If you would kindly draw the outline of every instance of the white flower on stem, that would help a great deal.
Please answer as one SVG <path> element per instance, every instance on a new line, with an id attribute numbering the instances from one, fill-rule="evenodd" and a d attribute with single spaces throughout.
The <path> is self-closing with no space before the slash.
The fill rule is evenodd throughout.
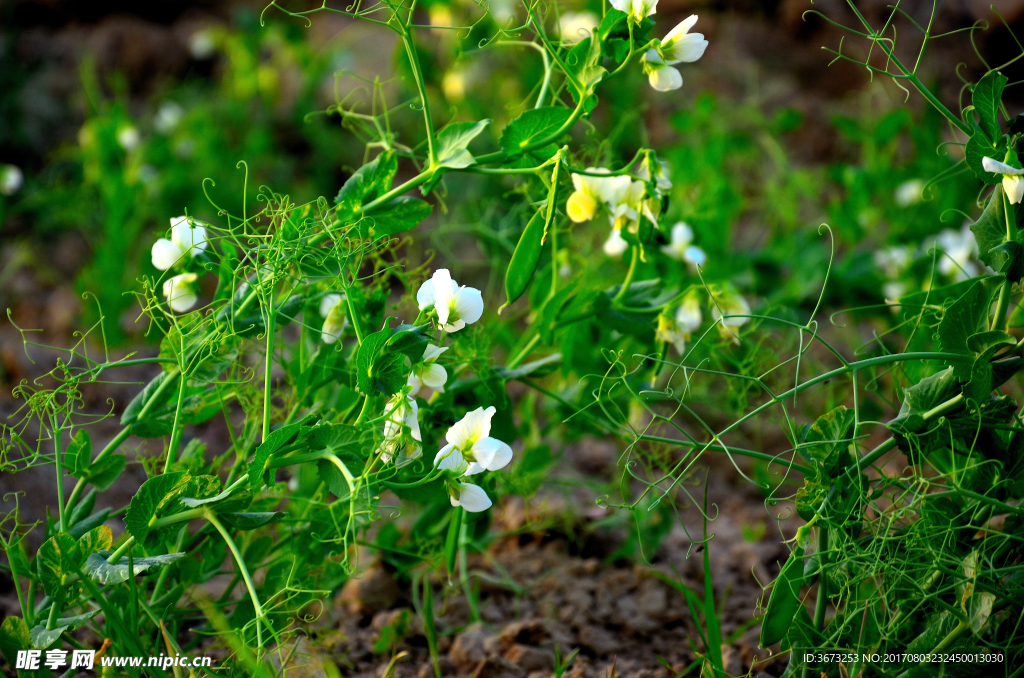
<path id="1" fill-rule="evenodd" d="M 605 254 L 610 257 L 617 258 L 621 257 L 628 248 L 628 242 L 622 237 L 620 228 L 613 228 L 609 237 L 605 242 L 602 247 Z"/>
<path id="2" fill-rule="evenodd" d="M 387 417 L 383 431 L 384 440 L 381 446 L 381 458 L 385 464 L 394 459 L 397 466 L 402 466 L 422 456 L 422 440 L 418 417 L 418 406 L 414 398 L 398 393 L 391 397 L 386 406 Z"/>
<path id="3" fill-rule="evenodd" d="M 347 325 L 347 304 L 345 295 L 333 293 L 324 296 L 321 300 L 319 308 L 320 315 L 325 319 L 322 328 L 321 339 L 326 344 L 332 344 L 339 341 Z"/>
<path id="4" fill-rule="evenodd" d="M 655 224 L 656 220 L 653 214 L 646 204 L 644 199 L 646 195 L 646 186 L 643 181 L 633 181 L 626 175 L 615 177 L 608 183 L 605 195 L 613 221 L 620 227 L 627 221 L 635 225 L 639 218 L 639 214 L 642 213 Z"/>
<path id="5" fill-rule="evenodd" d="M 163 283 L 163 293 L 168 302 L 171 309 L 179 313 L 187 312 L 196 304 L 197 296 L 193 284 L 197 279 L 196 273 L 184 273 L 171 277 Z"/>
<path id="6" fill-rule="evenodd" d="M 180 260 L 187 256 L 194 257 L 208 247 L 207 233 L 205 228 L 192 222 L 188 217 L 181 216 L 170 219 L 171 227 L 171 239 L 161 238 L 156 241 L 152 247 L 151 254 L 153 266 L 160 270 L 167 270 Z"/>
<path id="7" fill-rule="evenodd" d="M 925 182 L 921 179 L 917 178 L 906 181 L 900 184 L 896 189 L 894 193 L 894 200 L 897 205 L 905 208 L 920 203 L 923 198 L 923 193 L 925 186 Z"/>
<path id="8" fill-rule="evenodd" d="M 690 339 L 690 334 L 680 327 L 674 318 L 663 311 L 657 317 L 656 340 L 673 345 L 679 354 L 685 353 L 686 342 Z"/>
<path id="9" fill-rule="evenodd" d="M 959 282 L 976 276 L 981 272 L 974 260 L 978 253 L 978 247 L 973 233 L 968 224 L 959 231 L 948 229 L 942 231 L 936 237 L 928 239 L 923 244 L 926 252 L 935 247 L 942 251 L 937 258 L 937 267 L 940 273 L 946 276 L 952 276 L 955 282 Z"/>
<path id="10" fill-rule="evenodd" d="M 412 366 L 412 370 L 407 380 L 407 384 L 411 389 L 408 395 L 413 396 L 418 394 L 424 384 L 436 392 L 443 394 L 448 375 L 444 367 L 435 362 L 449 347 L 442 347 L 432 344 L 428 344 L 424 351 L 421 361 Z"/>
<path id="11" fill-rule="evenodd" d="M 700 327 L 702 320 L 702 314 L 699 300 L 696 295 L 691 293 L 686 297 L 681 305 L 676 309 L 675 316 L 676 323 L 685 331 L 690 335 Z"/>
<path id="12" fill-rule="evenodd" d="M 475 288 L 458 285 L 451 277 L 448 269 L 437 269 L 431 278 L 423 283 L 417 293 L 417 302 L 421 311 L 433 308 L 437 315 L 438 325 L 446 332 L 455 332 L 470 324 L 475 323 L 482 315 L 484 307 L 481 292 Z"/>
<path id="13" fill-rule="evenodd" d="M 460 507 L 469 512 L 481 512 L 492 506 L 491 500 L 483 489 L 475 484 L 460 481 L 456 481 L 448 485 L 451 506 L 456 507 Z"/>
<path id="14" fill-rule="evenodd" d="M 661 53 L 665 55 L 665 63 L 672 65 L 679 63 L 693 63 L 702 57 L 709 43 L 701 33 L 689 33 L 690 29 L 695 25 L 698 19 L 697 15 L 691 15 L 673 28 L 661 42 Z"/>
<path id="15" fill-rule="evenodd" d="M 17 166 L 8 164 L 0 166 L 0 194 L 7 196 L 13 195 L 19 191 L 24 183 L 24 176 L 22 170 Z"/>
<path id="16" fill-rule="evenodd" d="M 495 471 L 504 467 L 511 461 L 512 451 L 509 445 L 489 435 L 491 420 L 497 410 L 492 406 L 485 409 L 481 408 L 468 412 L 462 419 L 449 428 L 446 434 L 447 445 L 441 448 L 435 457 L 434 464 L 439 469 L 453 471 L 457 477 L 477 474 L 486 470 Z"/>
<path id="17" fill-rule="evenodd" d="M 907 246 L 897 245 L 874 251 L 873 260 L 876 266 L 883 271 L 889 279 L 895 279 L 901 276 L 905 272 L 912 262 L 912 252 Z"/>
<path id="18" fill-rule="evenodd" d="M 674 67 L 670 65 L 652 47 L 643 57 L 643 67 L 648 76 L 651 87 L 658 91 L 666 92 L 678 89 L 682 86 L 683 80 L 679 71 Z"/>
<path id="19" fill-rule="evenodd" d="M 702 318 L 699 301 L 695 295 L 690 294 L 684 300 L 682 304 L 678 307 L 673 315 L 663 312 L 658 316 L 658 325 L 656 331 L 656 338 L 675 347 L 678 353 L 683 354 L 687 343 L 690 339 L 692 334 L 699 328 Z"/>
<path id="20" fill-rule="evenodd" d="M 630 21 L 639 24 L 645 17 L 655 14 L 658 0 L 610 0 L 610 4 L 616 9 L 626 13 Z"/>
<path id="21" fill-rule="evenodd" d="M 585 38 L 590 36 L 595 28 L 600 24 L 600 19 L 594 14 L 590 12 L 566 12 L 559 17 L 559 31 L 562 41 L 569 44 L 576 44 Z"/>
<path id="22" fill-rule="evenodd" d="M 738 328 L 748 323 L 751 310 L 749 304 L 739 293 L 728 292 L 716 295 L 712 307 L 712 317 L 718 324 L 719 331 L 723 338 L 730 339 L 735 343 L 739 343 Z"/>
<path id="23" fill-rule="evenodd" d="M 692 245 L 693 237 L 693 232 L 690 226 L 684 222 L 678 222 L 672 227 L 670 239 L 670 243 L 661 248 L 662 252 L 674 259 L 686 262 L 694 266 L 703 266 L 707 258 L 706 253 L 698 247 Z"/>
<path id="24" fill-rule="evenodd" d="M 1020 203 L 1024 194 L 1024 169 L 1019 169 L 989 157 L 984 157 L 982 161 L 983 169 L 988 172 L 1002 175 L 1002 185 L 1011 205 Z"/>
<path id="25" fill-rule="evenodd" d="M 657 164 L 654 168 L 654 178 L 656 187 L 659 192 L 664 192 L 670 190 L 673 185 L 670 178 L 671 171 L 667 160 L 662 159 L 658 159 Z M 651 179 L 650 172 L 650 159 L 648 159 L 636 170 L 635 175 L 646 181 Z"/>

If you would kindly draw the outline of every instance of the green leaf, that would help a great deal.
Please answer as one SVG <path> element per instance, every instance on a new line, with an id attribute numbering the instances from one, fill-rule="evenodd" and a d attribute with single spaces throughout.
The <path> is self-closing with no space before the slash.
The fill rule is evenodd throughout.
<path id="1" fill-rule="evenodd" d="M 318 418 L 314 415 L 309 415 L 302 420 L 276 429 L 258 446 L 252 462 L 249 466 L 249 481 L 252 492 L 257 492 L 265 485 L 270 483 L 269 472 L 270 474 L 269 463 L 278 451 L 297 441 L 300 435 L 305 433 L 304 428 L 308 428 Z"/>
<path id="2" fill-rule="evenodd" d="M 87 559 L 82 569 L 83 573 L 101 585 L 112 585 L 124 582 L 129 579 L 129 560 L 125 557 L 115 564 L 108 563 L 105 557 L 99 554 L 92 554 Z M 140 575 L 147 571 L 168 565 L 186 556 L 183 552 L 136 558 L 132 562 L 132 569 L 135 575 Z"/>
<path id="3" fill-rule="evenodd" d="M 1006 257 L 992 251 L 1003 243 L 1007 232 L 1002 187 L 998 185 L 994 190 L 985 209 L 980 217 L 970 227 L 975 237 L 979 250 L 979 257 L 982 262 L 996 270 L 1000 270 L 1002 262 Z"/>
<path id="4" fill-rule="evenodd" d="M 10 667 L 16 666 L 17 653 L 31 648 L 31 635 L 27 625 L 23 619 L 12 615 L 7 615 L 0 626 L 0 652 Z M 37 675 L 36 672 L 24 672 L 20 675 L 26 676 L 31 675 Z"/>
<path id="5" fill-rule="evenodd" d="M 117 454 L 109 456 L 97 463 L 91 466 L 87 475 L 83 476 L 83 479 L 91 483 L 98 491 L 105 491 L 118 479 L 124 470 L 126 465 L 126 459 L 125 455 Z"/>
<path id="6" fill-rule="evenodd" d="M 75 522 L 68 532 L 72 537 L 77 539 L 82 537 L 89 531 L 106 522 L 113 510 L 109 507 L 101 510 L 83 519 L 79 522 Z"/>
<path id="7" fill-rule="evenodd" d="M 995 141 L 1002 137 L 1002 131 L 998 120 L 998 116 L 1003 90 L 1007 83 L 1007 78 L 997 71 L 990 71 L 975 84 L 972 94 L 972 102 L 979 119 L 979 125 L 990 141 Z"/>
<path id="8" fill-rule="evenodd" d="M 223 513 L 218 516 L 225 524 L 235 529 L 243 531 L 253 530 L 268 524 L 279 520 L 286 515 L 282 512 L 238 512 L 236 513 Z"/>
<path id="9" fill-rule="evenodd" d="M 853 425 L 855 421 L 855 413 L 844 406 L 839 406 L 818 418 L 806 433 L 805 444 L 800 447 L 800 453 L 805 459 L 812 461 L 821 478 L 835 478 L 854 461 L 849 452 Z"/>
<path id="10" fill-rule="evenodd" d="M 526 290 L 535 273 L 541 256 L 545 226 L 545 210 L 542 208 L 531 218 L 523 232 L 512 256 L 505 277 L 505 288 L 507 300 L 498 310 L 499 314 L 508 306 L 517 300 Z"/>
<path id="11" fill-rule="evenodd" d="M 992 295 L 991 290 L 980 279 L 962 296 L 945 310 L 938 325 L 937 334 L 941 351 L 951 353 L 974 356 L 974 352 L 969 347 L 967 341 L 970 336 L 986 330 Z M 971 362 L 957 362 L 952 365 L 955 376 L 965 382 L 970 378 Z"/>
<path id="12" fill-rule="evenodd" d="M 36 649 L 45 649 L 49 647 L 59 638 L 62 633 L 75 630 L 84 624 L 97 614 L 100 610 L 95 610 L 83 614 L 56 620 L 52 629 L 47 629 L 45 625 L 38 625 L 32 628 L 30 635 L 31 645 Z"/>
<path id="13" fill-rule="evenodd" d="M 974 132 L 965 146 L 965 161 L 978 179 L 989 185 L 1001 184 L 1002 176 L 985 170 L 983 166 L 983 157 L 990 157 L 1001 161 L 1005 156 L 1007 149 L 1007 143 L 1005 137 L 1000 137 L 995 141 L 989 140 L 984 131 L 975 125 Z"/>
<path id="14" fill-rule="evenodd" d="M 592 36 L 582 40 L 573 47 L 565 57 L 565 63 L 569 74 L 574 82 L 572 89 L 574 99 L 578 102 L 585 99 L 584 110 L 589 114 L 597 104 L 597 97 L 593 95 L 594 88 L 604 77 L 607 70 L 600 66 L 601 50 L 600 40 Z"/>
<path id="15" fill-rule="evenodd" d="M 392 318 L 387 318 L 382 329 L 365 337 L 360 345 L 356 356 L 357 372 L 357 390 L 365 395 L 377 392 L 392 395 L 405 385 L 405 377 L 404 354 L 388 351 L 387 343 L 393 332 L 387 326 Z"/>
<path id="16" fill-rule="evenodd" d="M 126 407 L 120 422 L 122 426 L 127 426 L 135 423 L 148 402 L 155 398 L 150 410 L 157 406 L 167 402 L 174 390 L 164 386 L 164 382 L 170 379 L 178 379 L 178 377 L 165 372 L 161 372 L 149 382 L 145 386 Z M 159 390 L 160 394 L 156 395 Z"/>
<path id="17" fill-rule="evenodd" d="M 543 146 L 526 151 L 528 146 L 539 142 L 558 131 L 571 118 L 571 109 L 559 106 L 549 106 L 527 111 L 509 123 L 502 131 L 500 141 L 501 147 L 514 153 L 526 153 L 521 157 L 517 157 L 514 167 L 533 167 L 543 163 L 557 152 L 557 146 L 553 141 Z"/>
<path id="18" fill-rule="evenodd" d="M 887 423 L 887 427 L 892 431 L 903 435 L 922 431 L 927 425 L 922 415 L 940 404 L 955 396 L 959 390 L 957 380 L 952 367 L 923 379 L 917 384 L 904 390 L 904 399 L 897 417 Z"/>
<path id="19" fill-rule="evenodd" d="M 409 196 L 402 196 L 391 201 L 360 222 L 360 234 L 373 239 L 384 237 L 391 237 L 410 230 L 414 228 L 431 214 L 433 208 L 431 204 L 423 200 Z"/>
<path id="20" fill-rule="evenodd" d="M 92 451 L 91 438 L 86 430 L 80 429 L 71 440 L 64 453 L 63 461 L 65 469 L 75 476 L 80 478 L 87 473 L 92 459 Z"/>
<path id="21" fill-rule="evenodd" d="M 105 525 L 101 525 L 85 533 L 79 540 L 79 544 L 82 554 L 86 556 L 95 552 L 109 550 L 111 547 L 113 539 L 111 528 Z"/>
<path id="22" fill-rule="evenodd" d="M 762 624 L 759 644 L 762 648 L 766 648 L 780 641 L 786 636 L 801 605 L 799 592 L 803 582 L 803 547 L 797 546 L 791 554 L 782 568 L 774 584 Z"/>
<path id="23" fill-rule="evenodd" d="M 152 523 L 166 507 L 180 507 L 180 503 L 175 501 L 186 486 L 190 477 L 183 472 L 170 472 L 150 478 L 141 486 L 131 501 L 124 519 L 125 526 L 138 543 L 144 545 L 152 529 Z"/>
<path id="24" fill-rule="evenodd" d="M 438 133 L 435 140 L 437 157 L 435 167 L 442 167 L 458 169 L 464 168 L 474 164 L 475 160 L 472 154 L 468 150 L 468 146 L 487 126 L 491 122 L 488 118 L 477 122 L 462 122 L 450 123 Z"/>
<path id="25" fill-rule="evenodd" d="M 388 350 L 406 355 L 415 363 L 421 359 L 426 345 L 429 341 L 424 332 L 430 328 L 429 324 L 416 326 L 405 324 L 401 324 L 393 329 L 391 335 L 385 343 Z"/>
<path id="26" fill-rule="evenodd" d="M 390 189 L 397 170 L 397 157 L 394 151 L 389 149 L 383 152 L 372 161 L 359 168 L 344 184 L 335 198 L 339 220 L 343 223 L 350 221 L 362 211 L 363 205 L 372 201 Z"/>
<path id="27" fill-rule="evenodd" d="M 65 533 L 58 533 L 45 542 L 38 551 L 35 560 L 40 582 L 46 594 L 59 604 L 63 604 L 68 599 L 70 591 L 69 586 L 71 577 L 76 574 L 84 561 L 84 556 L 77 540 Z"/>

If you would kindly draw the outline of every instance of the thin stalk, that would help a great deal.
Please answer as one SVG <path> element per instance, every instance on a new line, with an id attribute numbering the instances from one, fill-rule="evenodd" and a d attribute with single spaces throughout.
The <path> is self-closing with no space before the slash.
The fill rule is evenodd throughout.
<path id="1" fill-rule="evenodd" d="M 262 440 L 266 441 L 270 433 L 270 410 L 273 358 L 275 326 L 273 285 L 271 282 L 268 298 L 268 319 L 266 325 L 267 336 L 266 341 L 265 374 L 262 431 Z"/>
<path id="2" fill-rule="evenodd" d="M 828 555 L 829 543 L 829 528 L 823 524 L 819 529 L 818 558 L 819 565 L 818 586 L 818 590 L 815 608 L 814 621 L 815 628 L 820 631 L 824 628 L 824 624 L 827 604 L 828 600 L 828 579 L 825 573 L 825 566 Z"/>
<path id="3" fill-rule="evenodd" d="M 611 302 L 614 304 L 624 297 L 630 286 L 634 276 L 639 256 L 639 247 L 635 246 L 632 249 L 630 264 L 625 278 L 618 293 L 617 293 Z"/>
<path id="4" fill-rule="evenodd" d="M 174 421 L 172 427 L 172 434 L 164 467 L 164 474 L 169 471 L 176 458 L 177 450 L 183 431 L 183 426 L 179 425 L 184 395 L 186 389 L 187 379 L 183 374 L 181 381 L 176 408 Z"/>
<path id="5" fill-rule="evenodd" d="M 56 416 L 51 416 L 51 424 L 53 431 L 55 451 L 55 460 L 57 487 L 56 485 L 59 514 L 58 531 L 64 533 L 65 525 L 65 510 L 63 480 L 63 465 L 61 443 L 61 430 L 58 425 Z"/>
<path id="6" fill-rule="evenodd" d="M 214 526 L 224 540 L 236 562 L 254 607 L 257 636 L 258 651 L 262 650 L 263 644 L 261 619 L 264 615 L 260 602 L 250 575 L 242 557 L 238 549 L 230 535 L 212 511 L 205 510 L 205 519 Z"/>
<path id="7" fill-rule="evenodd" d="M 130 427 L 124 427 L 97 456 L 91 463 L 95 463 L 110 455 L 131 435 Z M 69 497 L 66 506 L 67 511 L 73 510 L 76 503 L 87 483 L 84 479 L 79 479 Z"/>
<path id="8" fill-rule="evenodd" d="M 1013 283 L 1006 278 L 1000 288 L 996 313 L 993 317 L 991 328 L 993 330 L 1006 328 L 1007 316 Z M 1004 192 L 998 189 L 1003 202 L 1006 230 L 1004 243 L 1010 243 L 1016 241 L 1017 231 L 1013 208 Z"/>

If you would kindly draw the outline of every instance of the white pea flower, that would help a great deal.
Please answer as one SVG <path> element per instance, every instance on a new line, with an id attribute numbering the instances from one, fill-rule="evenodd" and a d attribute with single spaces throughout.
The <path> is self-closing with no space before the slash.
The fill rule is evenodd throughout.
<path id="1" fill-rule="evenodd" d="M 469 412 L 459 421 L 449 428 L 446 434 L 447 443 L 437 454 L 434 461 L 435 467 L 444 470 L 451 470 L 458 476 L 465 476 L 477 474 L 486 470 L 495 471 L 505 467 L 511 460 L 513 454 L 509 444 L 489 436 L 492 418 L 497 410 L 492 406 L 486 409 L 480 408 Z"/>
<path id="2" fill-rule="evenodd" d="M 339 341 L 347 324 L 347 305 L 345 295 L 333 293 L 324 296 L 321 300 L 319 308 L 320 315 L 325 319 L 322 328 L 321 340 L 326 344 L 332 344 Z"/>
<path id="3" fill-rule="evenodd" d="M 1002 185 L 1011 205 L 1020 203 L 1024 194 L 1024 173 L 1024 169 L 1019 169 L 989 157 L 984 157 L 982 161 L 983 169 L 988 172 L 1002 175 Z"/>
<path id="4" fill-rule="evenodd" d="M 712 316 L 718 324 L 719 331 L 722 336 L 738 344 L 739 340 L 738 328 L 748 323 L 751 310 L 746 300 L 739 294 L 731 292 L 715 295 L 712 307 Z"/>
<path id="5" fill-rule="evenodd" d="M 690 226 L 684 222 L 678 222 L 672 227 L 670 239 L 670 243 L 661 248 L 662 252 L 674 259 L 686 262 L 694 266 L 703 266 L 707 258 L 706 252 L 692 244 L 693 232 Z"/>
<path id="6" fill-rule="evenodd" d="M 636 224 L 641 212 L 656 224 L 654 216 L 644 199 L 646 195 L 646 187 L 643 181 L 634 181 L 624 175 L 610 179 L 606 187 L 605 196 L 613 220 L 621 227 L 624 221 Z"/>
<path id="7" fill-rule="evenodd" d="M 561 38 L 565 43 L 571 44 L 575 44 L 587 37 L 600 25 L 600 20 L 593 12 L 583 12 L 566 12 L 559 17 L 559 30 Z"/>
<path id="8" fill-rule="evenodd" d="M 397 466 L 402 466 L 422 456 L 422 440 L 418 417 L 418 406 L 414 398 L 397 393 L 387 403 L 388 417 L 385 422 L 383 432 L 384 440 L 381 446 L 381 458 L 385 464 L 394 459 Z"/>
<path id="9" fill-rule="evenodd" d="M 690 339 L 692 334 L 699 328 L 702 318 L 699 301 L 694 294 L 690 294 L 684 300 L 682 304 L 678 307 L 673 315 L 663 312 L 658 316 L 658 325 L 656 331 L 656 338 L 675 347 L 678 353 L 683 354 L 687 343 Z"/>
<path id="10" fill-rule="evenodd" d="M 894 200 L 897 205 L 905 208 L 920 203 L 923 198 L 923 193 L 925 186 L 925 182 L 921 179 L 917 178 L 906 181 L 900 184 L 896 189 L 894 193 Z"/>
<path id="11" fill-rule="evenodd" d="M 686 297 L 681 305 L 676 309 L 675 316 L 676 323 L 685 331 L 689 334 L 693 333 L 700 327 L 702 320 L 702 314 L 699 300 L 696 295 L 691 293 Z"/>
<path id="12" fill-rule="evenodd" d="M 667 160 L 662 159 L 658 159 L 657 164 L 654 168 L 655 182 L 658 191 L 663 192 L 670 190 L 673 185 L 670 177 L 671 171 Z M 648 160 L 641 164 L 634 174 L 644 180 L 650 180 L 650 161 Z"/>
<path id="13" fill-rule="evenodd" d="M 137 129 L 133 126 L 127 126 L 121 128 L 117 133 L 116 137 L 119 144 L 127 151 L 131 151 L 138 147 L 141 137 Z"/>
<path id="14" fill-rule="evenodd" d="M 184 114 L 184 110 L 181 105 L 173 101 L 165 101 L 160 107 L 154 119 L 154 126 L 157 131 L 163 134 L 168 134 L 174 130 L 180 122 Z"/>
<path id="15" fill-rule="evenodd" d="M 621 257 L 628 247 L 628 242 L 621 236 L 621 229 L 617 228 L 613 228 L 609 237 L 605 242 L 602 247 L 605 254 L 610 257 L 617 258 Z"/>
<path id="16" fill-rule="evenodd" d="M 691 15 L 673 28 L 661 42 L 661 52 L 666 55 L 665 63 L 672 65 L 679 63 L 691 63 L 701 59 L 709 43 L 701 33 L 689 33 L 690 29 L 695 25 L 698 19 L 697 15 Z"/>
<path id="17" fill-rule="evenodd" d="M 196 304 L 197 296 L 193 284 L 197 279 L 196 273 L 183 273 L 170 278 L 163 283 L 163 293 L 168 302 L 171 309 L 179 313 L 187 312 Z"/>
<path id="18" fill-rule="evenodd" d="M 978 246 L 968 224 L 959 231 L 946 228 L 935 237 L 929 239 L 923 243 L 925 252 L 936 246 L 944 253 L 937 258 L 937 269 L 944 275 L 953 277 L 954 281 L 959 282 L 979 275 L 980 271 L 974 260 L 978 252 Z"/>
<path id="19" fill-rule="evenodd" d="M 171 227 L 171 239 L 159 238 L 152 247 L 151 254 L 153 266 L 160 270 L 167 270 L 186 256 L 194 257 L 204 250 L 208 245 L 206 229 L 202 226 L 197 225 L 184 216 L 170 219 Z"/>
<path id="20" fill-rule="evenodd" d="M 436 392 L 443 393 L 448 375 L 444 367 L 436 363 L 441 354 L 448 350 L 448 347 L 442 347 L 432 344 L 427 344 L 420 362 L 413 365 L 406 384 L 411 387 L 409 395 L 413 396 L 417 395 L 424 384 Z"/>
<path id="21" fill-rule="evenodd" d="M 678 353 L 683 354 L 685 351 L 686 343 L 690 338 L 690 334 L 680 327 L 674 318 L 662 311 L 658 316 L 657 320 L 656 337 L 658 341 L 673 345 Z"/>
<path id="22" fill-rule="evenodd" d="M 652 48 L 643 57 L 643 67 L 648 76 L 651 87 L 658 91 L 666 92 L 678 89 L 682 86 L 683 80 L 679 71 L 667 63 L 656 50 Z"/>
<path id="23" fill-rule="evenodd" d="M 909 267 L 913 258 L 913 254 L 908 246 L 901 245 L 897 245 L 874 251 L 873 260 L 876 266 L 884 272 L 887 278 L 891 279 L 895 279 L 901 276 Z"/>
<path id="24" fill-rule="evenodd" d="M 469 512 L 481 512 L 492 506 L 491 500 L 483 489 L 475 484 L 460 481 L 456 481 L 448 485 L 450 500 L 452 507 L 460 507 Z"/>
<path id="25" fill-rule="evenodd" d="M 417 293 L 417 302 L 421 311 L 433 308 L 436 312 L 439 326 L 446 332 L 455 332 L 470 324 L 475 323 L 482 315 L 484 307 L 481 292 L 475 288 L 458 285 L 451 277 L 448 269 L 437 269 L 431 278 L 423 283 Z"/>
<path id="26" fill-rule="evenodd" d="M 24 176 L 22 170 L 17 166 L 8 164 L 0 166 L 0 194 L 7 196 L 13 195 L 19 191 L 24 183 Z"/>
<path id="27" fill-rule="evenodd" d="M 639 24 L 645 17 L 655 14 L 658 0 L 610 0 L 610 4 L 616 9 L 626 13 L 630 21 Z"/>

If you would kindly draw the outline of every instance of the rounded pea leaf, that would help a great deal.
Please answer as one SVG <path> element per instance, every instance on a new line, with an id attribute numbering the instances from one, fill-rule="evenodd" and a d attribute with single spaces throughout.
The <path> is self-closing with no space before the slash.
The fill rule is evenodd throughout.
<path id="1" fill-rule="evenodd" d="M 508 300 L 498 310 L 499 314 L 508 306 L 514 302 L 524 293 L 532 278 L 537 268 L 541 254 L 545 222 L 544 210 L 539 210 L 531 219 L 524 230 L 513 254 L 505 276 L 505 289 Z"/>

